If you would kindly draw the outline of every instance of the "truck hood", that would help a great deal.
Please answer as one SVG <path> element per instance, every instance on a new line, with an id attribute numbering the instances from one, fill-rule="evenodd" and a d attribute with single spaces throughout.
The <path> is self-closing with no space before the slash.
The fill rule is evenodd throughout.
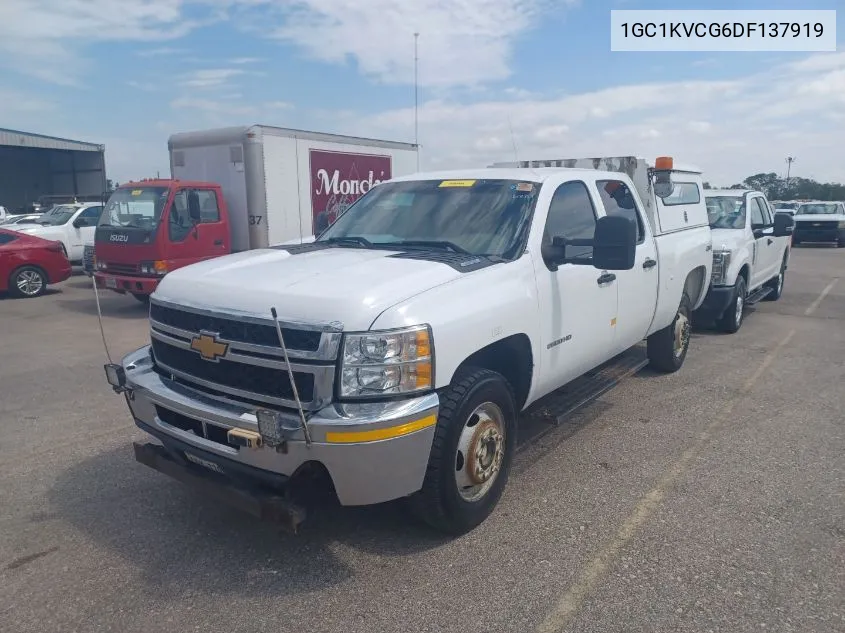
<path id="1" fill-rule="evenodd" d="M 748 238 L 744 229 L 712 229 L 711 233 L 712 237 L 712 242 L 714 251 L 728 250 L 735 252 L 742 248 Z"/>
<path id="2" fill-rule="evenodd" d="M 340 323 L 346 331 L 367 330 L 382 311 L 420 293 L 472 273 L 460 273 L 446 264 L 390 257 L 395 251 L 331 248 L 292 255 L 285 250 L 261 249 L 215 258 L 176 270 L 166 275 L 158 285 L 153 298 L 182 305 L 215 310 L 221 312 L 270 318 L 271 307 L 275 307 L 281 320 L 310 323 Z M 408 315 L 409 324 L 415 315 Z"/>
<path id="3" fill-rule="evenodd" d="M 24 225 L 13 229 L 15 231 L 47 239 L 55 239 L 57 240 L 63 237 L 65 233 L 63 226 Z"/>

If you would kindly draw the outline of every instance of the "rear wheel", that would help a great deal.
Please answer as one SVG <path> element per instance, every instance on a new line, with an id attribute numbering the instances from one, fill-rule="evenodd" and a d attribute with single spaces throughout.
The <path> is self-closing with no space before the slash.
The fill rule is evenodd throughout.
<path id="1" fill-rule="evenodd" d="M 684 293 L 674 320 L 671 324 L 648 337 L 647 342 L 647 353 L 650 365 L 653 369 L 666 373 L 671 373 L 679 370 L 683 363 L 688 350 L 691 333 L 691 313 L 689 297 Z"/>
<path id="2" fill-rule="evenodd" d="M 460 373 L 442 394 L 436 429 L 423 486 L 410 500 L 411 509 L 422 520 L 438 530 L 455 535 L 467 532 L 483 522 L 498 503 L 507 481 L 515 449 L 516 433 L 516 408 L 511 387 L 500 374 L 485 369 L 467 368 Z"/>
<path id="3" fill-rule="evenodd" d="M 11 273 L 9 281 L 9 289 L 12 295 L 19 297 L 37 297 L 45 292 L 47 285 L 47 277 L 43 270 L 34 266 L 22 266 Z"/>
<path id="4" fill-rule="evenodd" d="M 132 295 L 135 299 L 144 304 L 149 304 L 150 300 L 150 296 L 146 294 L 134 293 L 132 293 Z"/>
<path id="5" fill-rule="evenodd" d="M 744 278 L 740 276 L 737 280 L 734 290 L 733 298 L 729 306 L 717 324 L 720 329 L 727 333 L 734 333 L 738 331 L 742 325 L 744 314 L 746 294 L 746 284 Z"/>

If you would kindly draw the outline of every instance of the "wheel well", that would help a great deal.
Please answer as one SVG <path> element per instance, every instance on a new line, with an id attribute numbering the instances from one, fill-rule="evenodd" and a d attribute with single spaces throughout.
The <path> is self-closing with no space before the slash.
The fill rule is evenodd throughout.
<path id="1" fill-rule="evenodd" d="M 747 288 L 748 287 L 750 275 L 750 270 L 748 264 L 744 264 L 740 270 L 739 274 L 743 277 L 745 282 Z"/>
<path id="2" fill-rule="evenodd" d="M 702 292 L 704 288 L 704 282 L 706 271 L 706 267 L 700 266 L 690 272 L 687 277 L 685 284 L 684 291 L 694 306 L 702 296 Z"/>
<path id="3" fill-rule="evenodd" d="M 49 275 L 45 269 L 37 264 L 33 264 L 27 263 L 19 266 L 12 270 L 7 281 L 11 282 L 12 278 L 16 275 L 18 271 L 24 268 L 31 268 L 35 269 L 40 272 L 43 276 L 46 284 L 50 283 Z"/>
<path id="4" fill-rule="evenodd" d="M 477 351 L 462 362 L 458 369 L 469 366 L 484 368 L 501 374 L 509 383 L 514 391 L 515 402 L 517 411 L 521 410 L 526 401 L 531 384 L 533 372 L 533 357 L 530 340 L 526 334 L 517 334 L 497 341 Z"/>

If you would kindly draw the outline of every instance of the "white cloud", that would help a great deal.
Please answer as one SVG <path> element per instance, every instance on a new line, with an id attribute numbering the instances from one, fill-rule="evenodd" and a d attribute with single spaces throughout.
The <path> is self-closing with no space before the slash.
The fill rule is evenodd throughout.
<path id="1" fill-rule="evenodd" d="M 422 103 L 419 114 L 423 169 L 476 167 L 514 158 L 508 125 L 511 121 L 520 159 L 545 159 L 602 155 L 638 155 L 649 157 L 669 154 L 704 168 L 709 181 L 729 185 L 759 171 L 781 171 L 784 156 L 800 154 L 802 171 L 824 180 L 845 181 L 845 163 L 841 160 L 845 134 L 842 122 L 845 109 L 845 55 L 821 54 L 760 74 L 729 81 L 689 81 L 622 86 L 558 98 L 489 101 L 464 104 L 442 99 Z M 345 132 L 408 141 L 413 135 L 413 108 L 380 112 L 362 119 L 347 120 Z"/>
<path id="2" fill-rule="evenodd" d="M 193 88 L 218 88 L 228 83 L 230 79 L 247 73 L 243 69 L 224 68 L 217 68 L 213 69 L 202 69 L 191 72 L 183 77 L 183 85 Z"/>
<path id="3" fill-rule="evenodd" d="M 395 0 L 290 0 L 284 10 L 284 23 L 275 32 L 276 37 L 297 45 L 313 58 L 329 63 L 345 63 L 352 57 L 362 73 L 385 83 L 412 83 L 414 67 L 414 33 L 419 31 L 419 81 L 421 85 L 437 87 L 472 86 L 509 77 L 511 73 L 509 62 L 514 40 L 536 24 L 544 11 L 557 11 L 578 3 L 570 0 L 417 0 L 400 2 Z"/>
<path id="4" fill-rule="evenodd" d="M 252 57 L 238 57 L 230 60 L 229 61 L 230 64 L 237 65 L 251 64 L 258 63 L 264 61 L 262 58 Z"/>

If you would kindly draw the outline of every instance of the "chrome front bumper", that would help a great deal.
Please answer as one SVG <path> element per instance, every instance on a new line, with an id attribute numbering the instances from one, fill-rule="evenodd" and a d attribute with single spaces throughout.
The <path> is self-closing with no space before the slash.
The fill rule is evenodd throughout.
<path id="1" fill-rule="evenodd" d="M 324 465 L 332 479 L 339 500 L 342 505 L 369 505 L 408 496 L 421 489 L 428 462 L 440 400 L 436 394 L 391 403 L 333 404 L 313 414 L 307 423 L 312 443 L 307 445 L 301 429 L 287 442 L 286 453 L 265 445 L 256 449 L 234 447 L 208 439 L 164 422 L 159 416 L 158 407 L 200 422 L 225 429 L 239 428 L 254 432 L 259 431 L 254 408 L 209 396 L 166 378 L 155 371 L 147 346 L 126 355 L 121 362 L 125 375 L 125 396 L 136 423 L 142 429 L 146 426 L 219 459 L 224 468 L 227 461 L 258 470 L 290 477 L 306 462 L 315 461 Z"/>

